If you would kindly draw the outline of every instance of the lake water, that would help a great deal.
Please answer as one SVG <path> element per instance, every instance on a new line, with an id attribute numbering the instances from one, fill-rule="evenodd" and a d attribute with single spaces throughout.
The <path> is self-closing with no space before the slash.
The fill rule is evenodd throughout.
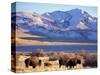
<path id="1" fill-rule="evenodd" d="M 32 52 L 36 51 L 36 49 L 40 48 L 45 49 L 43 50 L 47 52 L 48 51 L 66 51 L 75 52 L 79 51 L 83 50 L 81 51 L 85 50 L 89 52 L 97 52 L 97 45 L 67 45 L 53 46 L 49 46 L 43 45 L 45 46 L 18 46 L 16 47 L 16 51 L 23 52 Z"/>

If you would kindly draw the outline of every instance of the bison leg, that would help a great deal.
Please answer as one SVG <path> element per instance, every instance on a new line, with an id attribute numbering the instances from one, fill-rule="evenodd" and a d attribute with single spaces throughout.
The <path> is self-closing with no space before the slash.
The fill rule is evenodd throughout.
<path id="1" fill-rule="evenodd" d="M 32 65 L 33 68 L 37 67 L 35 66 L 37 65 Z"/>
<path id="2" fill-rule="evenodd" d="M 64 61 L 61 57 L 59 60 L 59 68 L 61 68 L 61 65 L 65 64 L 64 63 Z"/>
<path id="3" fill-rule="evenodd" d="M 40 59 L 38 65 L 41 66 L 42 62 Z"/>
<path id="4" fill-rule="evenodd" d="M 25 65 L 28 69 L 29 66 L 28 63 L 25 63 Z"/>
<path id="5" fill-rule="evenodd" d="M 61 64 L 59 64 L 59 68 L 61 68 Z"/>

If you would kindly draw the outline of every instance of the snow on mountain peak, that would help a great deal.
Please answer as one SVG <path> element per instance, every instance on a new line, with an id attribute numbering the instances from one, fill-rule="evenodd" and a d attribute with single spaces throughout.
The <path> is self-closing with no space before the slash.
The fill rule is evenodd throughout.
<path id="1" fill-rule="evenodd" d="M 80 23 L 76 26 L 77 28 L 82 30 L 87 29 L 88 29 L 88 25 L 87 27 L 84 22 L 80 21 Z"/>

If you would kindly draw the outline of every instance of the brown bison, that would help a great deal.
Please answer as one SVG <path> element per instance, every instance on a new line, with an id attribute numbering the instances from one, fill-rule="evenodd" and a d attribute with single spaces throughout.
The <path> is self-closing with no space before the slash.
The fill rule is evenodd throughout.
<path id="1" fill-rule="evenodd" d="M 26 59 L 25 59 L 24 63 L 25 61 L 25 65 L 28 69 L 29 66 L 32 66 L 34 68 L 37 66 L 41 66 L 42 61 L 37 58 L 32 59 L 34 58 L 28 58 Z"/>
<path id="2" fill-rule="evenodd" d="M 73 58 L 69 59 L 71 58 L 67 59 L 60 58 L 59 61 L 59 67 L 61 67 L 61 65 L 65 65 L 65 66 L 70 68 L 74 68 L 74 66 L 78 65 L 76 64 L 81 64 L 81 60 L 76 58 Z"/>
<path id="3" fill-rule="evenodd" d="M 88 57 L 84 59 L 84 63 L 83 66 L 86 67 L 94 67 L 94 68 L 98 66 L 97 63 L 97 57 L 92 56 L 88 56 Z"/>
<path id="4" fill-rule="evenodd" d="M 74 58 L 70 59 L 69 59 L 65 65 L 67 66 L 65 67 L 74 68 L 74 66 L 78 65 L 76 64 L 81 64 L 81 60 Z"/>
<path id="5" fill-rule="evenodd" d="M 96 68 L 98 66 L 97 55 L 96 53 L 92 53 L 86 52 L 88 53 L 84 53 L 80 55 L 83 56 L 84 61 L 83 66 L 84 67 L 91 67 Z"/>

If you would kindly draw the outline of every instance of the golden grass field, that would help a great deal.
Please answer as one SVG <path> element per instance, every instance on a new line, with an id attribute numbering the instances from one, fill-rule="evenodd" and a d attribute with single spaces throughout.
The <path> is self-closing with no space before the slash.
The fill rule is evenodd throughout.
<path id="1" fill-rule="evenodd" d="M 12 63 L 12 67 L 15 68 L 16 68 L 16 72 L 19 73 L 33 72 L 37 72 L 50 71 L 57 71 L 66 70 L 70 70 L 69 67 L 61 66 L 61 68 L 59 68 L 59 63 L 57 59 L 54 63 L 53 61 L 53 65 L 48 66 L 44 66 L 43 63 L 46 61 L 43 61 L 41 66 L 36 66 L 36 68 L 32 68 L 32 66 L 28 66 L 30 67 L 28 68 L 25 67 L 25 62 L 24 64 L 25 59 L 29 58 L 31 57 L 26 55 L 29 54 L 31 54 L 31 51 L 30 53 L 28 52 L 23 52 L 25 53 L 21 52 L 17 52 L 16 55 L 16 65 L 15 67 L 13 63 Z M 83 69 L 84 68 L 82 64 L 78 64 L 73 68 L 70 69 L 72 70 L 79 69 Z M 73 57 L 74 57 L 75 53 L 66 53 L 68 56 Z M 95 53 L 90 53 L 90 55 L 95 55 Z M 12 62 L 15 62 L 14 61 L 13 56 L 12 58 Z M 47 57 L 45 56 L 43 57 L 41 58 L 43 58 Z M 83 62 L 84 62 L 83 58 L 82 61 Z M 78 56 L 79 58 L 81 57 L 79 56 Z M 90 68 L 89 66 L 88 68 Z"/>

